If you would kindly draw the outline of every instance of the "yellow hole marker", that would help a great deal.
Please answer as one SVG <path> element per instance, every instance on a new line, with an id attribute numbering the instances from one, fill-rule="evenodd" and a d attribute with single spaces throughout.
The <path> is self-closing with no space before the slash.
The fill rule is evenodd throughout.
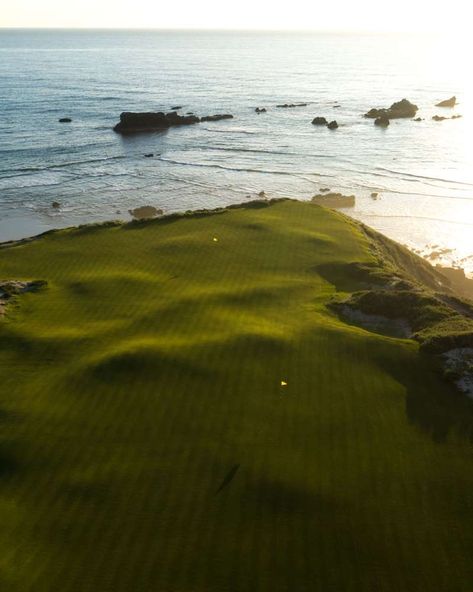
<path id="1" fill-rule="evenodd" d="M 213 240 L 214 242 L 218 242 L 218 238 L 214 237 Z"/>
<path id="2" fill-rule="evenodd" d="M 287 382 L 283 380 L 281 382 L 281 386 L 285 386 L 283 387 L 287 386 Z"/>

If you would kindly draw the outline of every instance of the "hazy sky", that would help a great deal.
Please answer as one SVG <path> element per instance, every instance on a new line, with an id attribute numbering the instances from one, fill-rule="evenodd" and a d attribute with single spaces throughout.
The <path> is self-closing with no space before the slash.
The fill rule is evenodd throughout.
<path id="1" fill-rule="evenodd" d="M 0 27 L 114 27 L 137 28 L 205 28 L 256 29 L 304 29 L 360 31 L 432 31 L 446 29 L 451 32 L 458 30 L 467 31 L 470 21 L 468 13 L 469 8 L 465 0 L 450 4 L 440 4 L 437 8 L 433 2 L 422 0 L 399 0 L 383 3 L 378 0 L 293 0 L 238 0 L 234 2 L 224 2 L 217 0 L 99 0 L 3 0 L 0 12 Z"/>

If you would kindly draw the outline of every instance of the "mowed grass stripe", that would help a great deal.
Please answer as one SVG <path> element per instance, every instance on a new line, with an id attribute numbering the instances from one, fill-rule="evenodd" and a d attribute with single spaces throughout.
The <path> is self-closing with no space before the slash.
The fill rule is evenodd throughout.
<path id="1" fill-rule="evenodd" d="M 11 468 L 0 476 L 0 506 L 3 527 L 0 584 L 10 591 L 121 592 L 324 591 L 472 590 L 472 467 L 467 425 L 472 418 L 471 407 L 439 379 L 432 359 L 420 355 L 415 343 L 382 336 L 343 323 L 325 307 L 337 288 L 319 274 L 320 266 L 374 262 L 365 236 L 343 217 L 312 205 L 285 201 L 259 208 L 249 207 L 213 214 L 129 226 L 60 231 L 32 243 L 0 250 L 0 277 L 48 280 L 46 291 L 23 295 L 0 323 L 1 432 L 0 449 L 3 465 Z M 230 483 L 216 493 L 233 466 L 239 465 Z"/>

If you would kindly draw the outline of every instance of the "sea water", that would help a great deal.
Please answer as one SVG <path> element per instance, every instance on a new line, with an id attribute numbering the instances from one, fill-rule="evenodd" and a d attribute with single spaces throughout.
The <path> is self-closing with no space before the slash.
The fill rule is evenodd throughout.
<path id="1" fill-rule="evenodd" d="M 168 212 L 214 207 L 253 199 L 263 190 L 267 196 L 309 199 L 322 188 L 356 195 L 356 206 L 344 211 L 401 242 L 424 253 L 436 251 L 440 262 L 458 264 L 473 273 L 473 90 L 470 74 L 463 69 L 470 40 L 421 35 L 380 35 L 267 32 L 0 30 L 0 241 L 16 239 L 52 228 L 110 219 L 129 219 L 128 209 L 149 204 Z M 122 137 L 112 130 L 122 111 L 168 111 L 173 105 L 198 115 L 232 113 L 234 119 L 169 129 L 164 132 Z M 421 121 L 393 120 L 387 130 L 377 127 L 362 115 L 372 107 L 386 106 L 405 97 L 419 106 Z M 310 124 L 315 115 L 338 120 L 337 131 Z M 437 102 L 456 94 L 459 104 L 455 109 L 435 108 Z M 434 122 L 432 115 L 462 114 L 463 118 Z M 307 102 L 308 106 L 282 110 L 277 104 Z M 265 107 L 268 112 L 257 115 L 255 107 Z M 71 117 L 72 123 L 58 123 L 61 117 Z"/>

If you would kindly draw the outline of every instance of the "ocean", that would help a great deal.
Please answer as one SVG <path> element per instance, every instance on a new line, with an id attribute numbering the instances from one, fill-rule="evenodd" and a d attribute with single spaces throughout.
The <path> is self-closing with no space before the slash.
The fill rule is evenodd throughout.
<path id="1" fill-rule="evenodd" d="M 168 212 L 215 207 L 256 198 L 262 190 L 269 197 L 309 199 L 322 188 L 356 195 L 356 206 L 344 211 L 423 254 L 433 253 L 431 261 L 459 265 L 473 274 L 473 84 L 463 62 L 471 40 L 419 35 L 379 35 L 273 32 L 0 30 L 0 241 L 17 239 L 53 228 L 112 219 L 130 219 L 128 209 L 149 204 Z M 111 130 L 123 111 L 168 111 L 178 105 L 198 115 L 232 113 L 235 119 L 170 129 L 165 132 L 122 137 Z M 380 129 L 362 115 L 372 107 L 386 106 L 405 97 L 419 106 L 421 121 L 393 120 L 387 129 Z M 338 120 L 339 128 L 333 131 L 310 124 L 315 115 Z M 456 94 L 459 104 L 454 110 L 435 108 L 435 103 Z M 462 114 L 462 118 L 433 122 L 432 115 Z M 277 104 L 307 102 L 307 106 L 282 110 Z M 58 123 L 61 117 L 71 117 L 72 124 Z M 268 112 L 257 115 L 255 107 L 265 107 Z"/>

